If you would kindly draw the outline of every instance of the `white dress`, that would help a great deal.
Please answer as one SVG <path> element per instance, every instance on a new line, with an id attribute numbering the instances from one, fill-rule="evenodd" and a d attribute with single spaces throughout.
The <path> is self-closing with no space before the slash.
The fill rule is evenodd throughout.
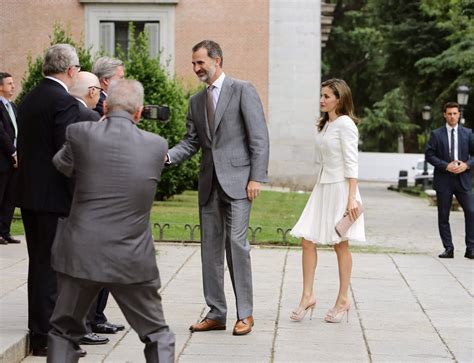
<path id="1" fill-rule="evenodd" d="M 358 132 L 355 123 L 347 116 L 341 116 L 331 122 L 327 122 L 322 131 L 317 133 L 316 140 L 316 156 L 318 171 L 316 184 L 298 221 L 289 234 L 297 237 L 301 237 L 314 243 L 332 245 L 348 240 L 351 245 L 365 243 L 364 213 L 359 217 L 350 228 L 345 236 L 339 237 L 335 230 L 335 225 L 343 216 L 347 207 L 349 191 L 349 183 L 348 178 L 357 178 L 358 168 Z M 362 202 L 358 188 L 357 187 L 356 199 Z"/>

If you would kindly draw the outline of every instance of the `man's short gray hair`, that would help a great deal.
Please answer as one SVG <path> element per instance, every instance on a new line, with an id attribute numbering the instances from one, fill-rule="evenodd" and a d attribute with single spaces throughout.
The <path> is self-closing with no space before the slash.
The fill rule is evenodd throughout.
<path id="1" fill-rule="evenodd" d="M 108 95 L 106 100 L 108 111 L 109 112 L 120 110 L 126 111 L 133 115 L 143 104 L 144 96 L 144 89 L 141 83 L 135 80 L 129 80 L 124 79 L 120 80 L 113 80 L 108 90 Z"/>
<path id="2" fill-rule="evenodd" d="M 68 68 L 72 66 L 79 65 L 79 59 L 75 48 L 68 44 L 55 44 L 48 49 L 44 57 L 43 68 L 43 73 L 45 76 L 57 74 L 66 72 Z"/>
<path id="3" fill-rule="evenodd" d="M 92 72 L 101 80 L 104 78 L 109 78 L 113 77 L 116 71 L 117 67 L 124 65 L 122 61 L 118 59 L 110 57 L 105 56 L 100 58 L 96 60 L 92 68 Z"/>

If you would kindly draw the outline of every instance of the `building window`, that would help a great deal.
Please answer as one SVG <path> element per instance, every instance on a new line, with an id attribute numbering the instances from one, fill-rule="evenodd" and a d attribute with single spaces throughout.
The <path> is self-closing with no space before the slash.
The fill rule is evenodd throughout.
<path id="1" fill-rule="evenodd" d="M 126 54 L 129 44 L 129 22 L 133 23 L 135 27 L 135 36 L 144 31 L 148 33 L 151 57 L 160 54 L 160 62 L 172 76 L 174 72 L 175 34 L 175 3 L 126 3 L 103 3 L 82 1 L 85 7 L 85 42 L 87 47 L 91 47 L 92 53 L 96 53 L 102 50 L 113 56 L 117 54 L 117 43 Z"/>
<path id="2" fill-rule="evenodd" d="M 100 21 L 100 36 L 99 34 L 100 49 L 113 56 L 121 49 L 127 55 L 130 40 L 129 36 L 130 36 L 129 28 L 130 22 L 126 21 Z M 142 32 L 146 32 L 148 36 L 150 56 L 155 57 L 158 55 L 160 48 L 159 34 L 160 30 L 160 24 L 158 21 L 154 22 L 134 21 L 133 20 L 135 41 Z"/>

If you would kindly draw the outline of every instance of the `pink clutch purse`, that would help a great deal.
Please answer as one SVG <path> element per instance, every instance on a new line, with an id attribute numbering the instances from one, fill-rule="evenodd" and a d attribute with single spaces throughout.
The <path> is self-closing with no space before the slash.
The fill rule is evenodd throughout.
<path id="1" fill-rule="evenodd" d="M 336 224 L 335 229 L 339 237 L 341 237 L 345 236 L 350 227 L 351 227 L 357 218 L 362 214 L 364 209 L 362 204 L 358 201 L 357 202 L 358 206 L 358 210 L 356 219 L 355 220 L 351 220 L 349 216 L 348 212 L 346 212 L 340 221 Z"/>

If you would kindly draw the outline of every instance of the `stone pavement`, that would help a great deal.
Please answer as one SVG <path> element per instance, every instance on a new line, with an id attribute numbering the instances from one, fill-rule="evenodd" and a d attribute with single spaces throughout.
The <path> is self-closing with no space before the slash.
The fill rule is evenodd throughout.
<path id="1" fill-rule="evenodd" d="M 323 321 L 324 313 L 333 305 L 338 286 L 337 263 L 334 252 L 329 249 L 320 249 L 316 281 L 317 306 L 312 320 L 306 319 L 300 323 L 291 322 L 288 318 L 292 309 L 297 305 L 301 288 L 301 251 L 297 248 L 256 248 L 252 250 L 254 285 L 254 315 L 256 323 L 253 333 L 242 337 L 231 336 L 235 314 L 234 301 L 230 280 L 226 275 L 226 291 L 229 305 L 228 328 L 224 331 L 189 334 L 188 326 L 203 317 L 206 310 L 201 287 L 201 265 L 198 245 L 157 244 L 157 262 L 160 269 L 165 316 L 176 336 L 176 357 L 179 362 L 358 362 L 473 362 L 474 308 L 473 302 L 474 284 L 474 262 L 463 258 L 463 213 L 455 212 L 452 216 L 452 226 L 456 249 L 455 259 L 442 261 L 435 256 L 441 251 L 436 226 L 436 209 L 428 206 L 426 201 L 388 191 L 381 184 L 362 184 L 361 191 L 365 203 L 368 242 L 383 251 L 378 253 L 353 253 L 354 262 L 351 292 L 353 302 L 348 323 L 328 324 Z M 18 362 L 24 357 L 26 348 L 26 279 L 27 257 L 25 244 L 0 246 L 0 363 Z M 109 320 L 126 324 L 127 330 L 109 337 L 112 341 L 102 346 L 84 346 L 89 354 L 79 362 L 144 362 L 143 347 L 135 332 L 130 329 L 115 303 L 111 301 L 107 309 Z M 24 362 L 44 362 L 45 358 L 27 357 Z"/>

